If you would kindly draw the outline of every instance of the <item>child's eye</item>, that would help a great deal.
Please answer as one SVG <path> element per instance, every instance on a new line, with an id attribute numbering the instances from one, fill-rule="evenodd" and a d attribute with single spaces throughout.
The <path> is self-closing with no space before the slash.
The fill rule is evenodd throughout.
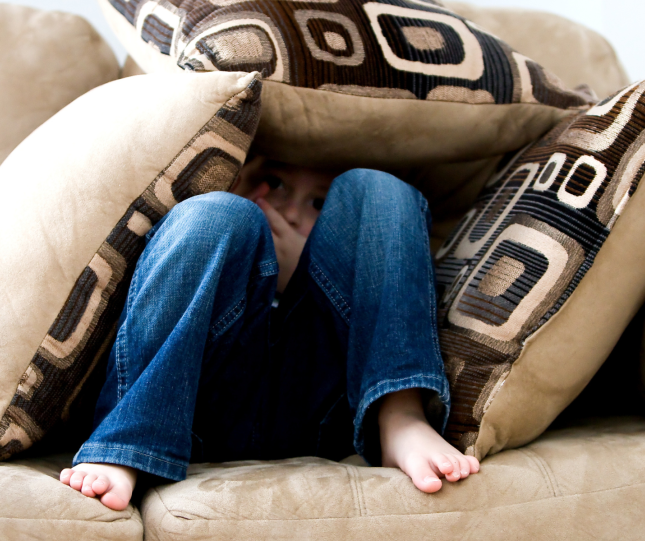
<path id="1" fill-rule="evenodd" d="M 278 177 L 270 174 L 263 177 L 263 181 L 267 183 L 272 190 L 279 188 L 282 184 L 282 180 Z"/>
<path id="2" fill-rule="evenodd" d="M 323 207 L 325 200 L 325 198 L 314 198 L 312 204 L 312 205 L 316 210 L 321 211 Z"/>

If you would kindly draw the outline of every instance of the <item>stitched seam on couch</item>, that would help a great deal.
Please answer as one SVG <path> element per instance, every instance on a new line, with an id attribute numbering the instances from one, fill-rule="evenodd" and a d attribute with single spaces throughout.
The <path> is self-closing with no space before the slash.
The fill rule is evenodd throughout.
<path id="1" fill-rule="evenodd" d="M 141 514 L 133 512 L 127 517 L 111 520 L 100 521 L 95 519 L 74 519 L 34 518 L 24 517 L 26 518 L 8 517 L 0 517 L 0 523 L 7 521 L 25 521 L 34 522 L 73 523 L 93 524 L 104 525 L 118 523 L 126 523 L 131 521 L 141 523 L 135 519 Z M 134 505 L 133 509 L 138 510 Z"/>
<path id="2" fill-rule="evenodd" d="M 543 474 L 547 485 L 553 494 L 554 497 L 559 497 L 563 495 L 557 482 L 556 476 L 555 475 L 545 460 L 541 456 L 531 449 L 518 449 L 518 451 L 522 453 L 534 463 L 535 463 Z"/>
<path id="3" fill-rule="evenodd" d="M 565 500 L 571 498 L 577 498 L 599 494 L 612 492 L 640 486 L 645 487 L 645 482 L 597 491 L 595 491 L 556 497 L 542 498 L 519 503 L 486 508 L 461 510 L 427 513 L 395 514 L 390 514 L 349 517 L 296 518 L 282 518 L 274 519 L 268 518 L 250 519 L 246 518 L 242 519 L 210 519 L 204 518 L 190 519 L 186 519 L 182 516 L 175 516 L 172 511 L 168 511 L 173 517 L 183 521 L 208 522 L 229 522 L 233 523 L 250 522 L 294 522 L 317 521 L 335 521 L 340 520 L 344 521 L 361 520 L 381 520 L 385 518 L 399 518 L 403 520 L 457 514 L 483 513 L 492 510 L 522 506 L 540 503 L 546 500 Z"/>
<path id="4" fill-rule="evenodd" d="M 359 481 L 358 469 L 354 466 L 349 465 L 345 467 L 347 473 L 354 498 L 355 509 L 361 517 L 367 516 L 367 507 L 365 503 L 365 499 L 361 484 Z"/>
<path id="5" fill-rule="evenodd" d="M 159 491 L 158 488 L 153 488 L 152 491 L 156 496 L 158 500 L 165 510 L 165 512 L 172 515 L 171 511 L 165 503 L 162 496 Z M 178 518 L 180 517 L 175 517 Z"/>

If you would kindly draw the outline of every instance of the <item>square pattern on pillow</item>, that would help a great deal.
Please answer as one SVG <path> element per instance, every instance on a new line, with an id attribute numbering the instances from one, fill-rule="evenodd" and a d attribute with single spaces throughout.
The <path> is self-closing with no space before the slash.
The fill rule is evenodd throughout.
<path id="1" fill-rule="evenodd" d="M 451 384 L 453 405 L 446 434 L 462 451 L 482 457 L 505 447 L 523 444 L 537 436 L 575 396 L 597 369 L 642 301 L 641 285 L 625 278 L 625 273 L 633 273 L 635 264 L 625 265 L 602 256 L 605 244 L 621 245 L 638 262 L 643 253 L 625 228 L 642 214 L 641 202 L 629 203 L 634 198 L 645 169 L 645 82 L 629 87 L 572 120 L 564 121 L 538 142 L 517 154 L 491 182 L 438 252 L 437 280 L 442 299 L 439 308 L 442 351 Z M 617 320 L 600 323 L 588 311 L 598 311 L 597 298 L 612 297 L 611 309 L 624 313 Z M 562 320 L 555 317 L 567 307 L 578 310 L 573 328 L 561 334 Z M 591 271 L 596 267 L 610 268 L 611 283 L 601 282 Z M 528 347 L 537 336 L 557 352 L 544 357 L 545 346 Z M 614 234 L 616 224 L 626 226 Z M 609 315 L 610 305 L 600 306 Z"/>
<path id="2" fill-rule="evenodd" d="M 260 71 L 265 79 L 300 87 L 327 90 L 363 96 L 437 100 L 471 103 L 541 103 L 563 108 L 585 105 L 586 101 L 582 96 L 565 90 L 536 63 L 514 51 L 502 41 L 432 0 L 390 0 L 386 2 L 359 0 L 327 0 L 308 3 L 268 0 L 211 3 L 188 0 L 109 0 L 110 4 L 135 27 L 142 40 L 164 55 L 169 55 L 184 69 L 196 71 Z"/>
<path id="3" fill-rule="evenodd" d="M 311 2 L 264 0 L 225 2 L 195 2 L 191 0 L 100 0 L 107 18 L 135 61 L 148 73 L 172 70 L 205 71 L 258 70 L 265 80 L 262 117 L 254 145 L 256 150 L 277 160 L 307 165 L 361 166 L 389 170 L 435 163 L 449 163 L 500 156 L 540 137 L 574 109 L 589 106 L 589 96 L 565 89 L 559 79 L 491 34 L 432 0 L 319 0 Z"/>

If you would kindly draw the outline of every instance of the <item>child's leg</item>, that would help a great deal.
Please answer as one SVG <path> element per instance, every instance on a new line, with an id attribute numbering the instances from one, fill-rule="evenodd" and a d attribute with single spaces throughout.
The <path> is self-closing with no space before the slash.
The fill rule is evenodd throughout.
<path id="1" fill-rule="evenodd" d="M 430 221 L 427 202 L 417 190 L 387 174 L 368 170 L 353 170 L 337 178 L 332 185 L 320 217 L 312 232 L 301 260 L 335 312 L 336 327 L 347 352 L 347 396 L 355 427 L 354 446 L 372 464 L 396 465 L 405 471 L 420 489 L 430 492 L 438 489 L 442 483 L 432 480 L 443 475 L 452 482 L 478 469 L 477 461 L 471 457 L 466 458 L 438 435 L 446 424 L 449 406 L 449 387 L 445 376 L 438 341 L 434 276 L 428 236 Z M 301 279 L 301 267 L 294 277 L 294 281 Z M 379 406 L 383 412 L 379 420 Z"/>
<path id="2" fill-rule="evenodd" d="M 192 198 L 174 208 L 150 234 L 147 246 L 137 264 L 111 356 L 106 383 L 99 399 L 95 431 L 75 456 L 74 469 L 61 472 L 61 480 L 89 496 L 102 495 L 102 500 L 108 507 L 121 508 L 127 505 L 134 483 L 133 468 L 172 480 L 184 480 L 191 453 L 191 431 L 205 352 L 215 349 L 224 356 L 234 341 L 229 334 L 244 329 L 245 307 L 247 301 L 255 305 L 253 326 L 261 348 L 263 332 L 266 346 L 268 315 L 275 288 L 277 267 L 270 229 L 260 209 L 252 202 L 227 193 L 213 193 Z M 109 464 L 122 466 L 111 473 Z"/>

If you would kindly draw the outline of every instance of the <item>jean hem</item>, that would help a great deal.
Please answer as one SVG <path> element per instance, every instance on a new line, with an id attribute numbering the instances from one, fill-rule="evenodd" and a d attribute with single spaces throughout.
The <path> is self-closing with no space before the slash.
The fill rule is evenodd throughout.
<path id="1" fill-rule="evenodd" d="M 368 408 L 376 401 L 387 394 L 404 390 L 416 388 L 424 389 L 437 392 L 438 397 L 444 407 L 444 409 L 439 432 L 442 434 L 446 427 L 450 410 L 450 397 L 449 386 L 446 377 L 422 375 L 413 375 L 408 377 L 385 380 L 373 386 L 366 392 L 357 409 L 354 423 L 355 427 L 354 438 L 354 446 L 358 454 L 365 458 L 365 443 L 363 425 Z"/>
<path id="2" fill-rule="evenodd" d="M 169 461 L 138 450 L 114 445 L 87 444 L 86 442 L 80 449 L 73 458 L 73 466 L 82 463 L 102 463 L 126 466 L 173 481 L 182 481 L 186 479 L 188 463 L 178 463 Z"/>

